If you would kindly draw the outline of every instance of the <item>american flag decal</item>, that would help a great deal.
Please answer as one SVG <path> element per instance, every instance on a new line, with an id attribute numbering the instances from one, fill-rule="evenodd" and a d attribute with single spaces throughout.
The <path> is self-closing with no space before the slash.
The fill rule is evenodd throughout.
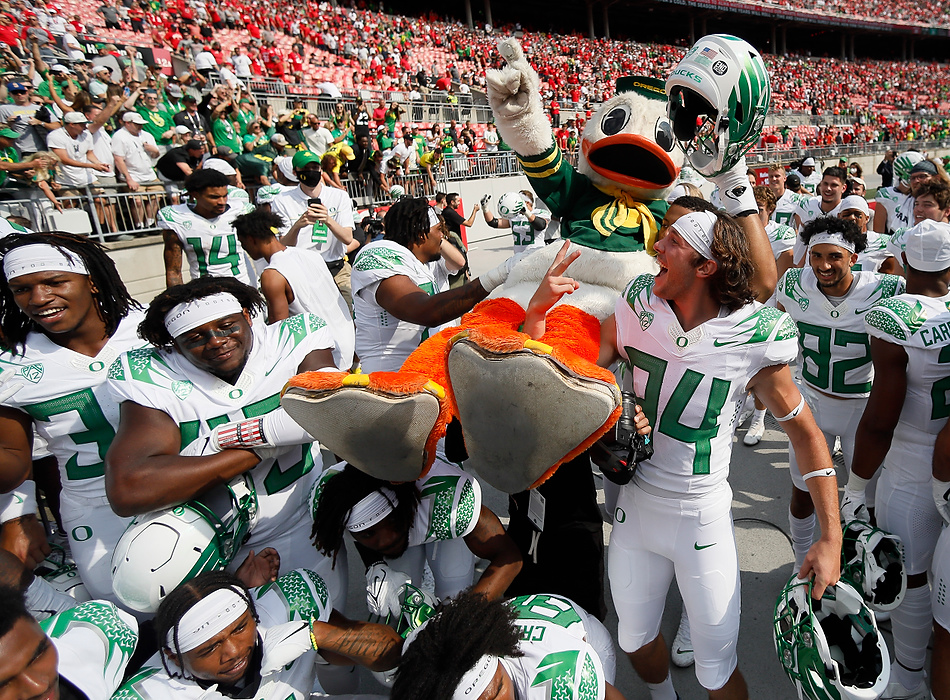
<path id="1" fill-rule="evenodd" d="M 711 60 L 715 58 L 718 54 L 717 51 L 709 47 L 705 47 L 701 52 L 701 55 Z"/>

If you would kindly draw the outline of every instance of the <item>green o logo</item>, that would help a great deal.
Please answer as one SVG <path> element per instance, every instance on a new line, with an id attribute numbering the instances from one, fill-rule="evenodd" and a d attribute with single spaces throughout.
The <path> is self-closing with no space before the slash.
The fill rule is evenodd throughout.
<path id="1" fill-rule="evenodd" d="M 93 372 L 97 372 L 105 368 L 105 364 L 101 361 L 96 361 L 91 363 L 88 367 L 89 370 Z"/>
<path id="2" fill-rule="evenodd" d="M 233 389 L 229 394 L 229 398 L 233 399 L 237 399 L 241 397 L 243 394 L 243 390 L 239 389 Z"/>
<path id="3" fill-rule="evenodd" d="M 688 343 L 688 339 L 684 336 L 681 336 L 676 339 L 676 345 L 681 348 L 685 347 Z"/>
<path id="4" fill-rule="evenodd" d="M 617 506 L 615 513 L 615 517 L 614 518 L 615 522 L 619 523 L 623 523 L 626 519 L 626 515 L 623 509 Z"/>
<path id="5" fill-rule="evenodd" d="M 830 314 L 832 318 L 838 318 L 840 314 L 839 314 L 838 310 L 834 309 L 836 310 L 832 310 Z"/>
<path id="6" fill-rule="evenodd" d="M 92 537 L 93 533 L 92 529 L 87 526 L 78 526 L 71 531 L 71 536 L 75 541 L 80 542 L 86 541 Z"/>

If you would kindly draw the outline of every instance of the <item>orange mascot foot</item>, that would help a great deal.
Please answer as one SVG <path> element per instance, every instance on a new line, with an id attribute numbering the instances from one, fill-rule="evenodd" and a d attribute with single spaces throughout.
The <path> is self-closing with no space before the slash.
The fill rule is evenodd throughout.
<path id="1" fill-rule="evenodd" d="M 355 467 L 377 478 L 395 482 L 413 481 L 425 475 L 434 461 L 436 444 L 443 434 L 449 417 L 443 388 L 421 374 L 406 372 L 377 372 L 366 375 L 337 372 L 308 372 L 292 377 L 281 398 L 281 405 L 291 417 L 325 447 Z"/>
<path id="2" fill-rule="evenodd" d="M 531 340 L 526 334 L 498 327 L 472 328 L 453 337 L 447 349 L 447 366 L 454 412 L 459 416 L 469 460 L 465 464 L 492 486 L 510 494 L 538 486 L 551 476 L 560 464 L 580 454 L 615 423 L 621 411 L 621 395 L 612 373 L 595 365 L 599 343 L 599 324 L 596 319 L 572 307 L 560 307 L 549 314 L 546 335 L 539 341 Z M 548 340 L 558 343 L 552 347 L 543 341 Z"/>

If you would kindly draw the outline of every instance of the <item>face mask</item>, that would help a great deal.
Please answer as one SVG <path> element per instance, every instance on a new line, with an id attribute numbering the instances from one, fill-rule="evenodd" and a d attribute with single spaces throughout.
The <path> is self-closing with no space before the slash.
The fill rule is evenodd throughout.
<path id="1" fill-rule="evenodd" d="M 304 186 L 312 187 L 320 183 L 321 179 L 321 173 L 318 171 L 309 170 L 297 174 L 299 180 Z"/>

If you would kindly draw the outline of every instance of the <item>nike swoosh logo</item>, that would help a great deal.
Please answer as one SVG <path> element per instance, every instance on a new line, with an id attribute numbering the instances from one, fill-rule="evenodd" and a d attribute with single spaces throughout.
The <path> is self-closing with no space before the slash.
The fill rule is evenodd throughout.
<path id="1" fill-rule="evenodd" d="M 690 653 L 694 653 L 692 649 L 689 649 L 677 648 L 675 651 L 676 654 Z"/>
<path id="2" fill-rule="evenodd" d="M 694 549 L 698 551 L 701 550 L 708 548 L 715 545 L 717 543 L 713 543 L 700 546 L 698 542 L 694 543 Z"/>

